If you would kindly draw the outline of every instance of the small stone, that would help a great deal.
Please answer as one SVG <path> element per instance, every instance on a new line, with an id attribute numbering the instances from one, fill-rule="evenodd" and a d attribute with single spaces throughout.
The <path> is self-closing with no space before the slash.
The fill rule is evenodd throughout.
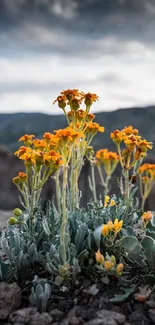
<path id="1" fill-rule="evenodd" d="M 104 309 L 96 313 L 96 317 L 95 319 L 90 321 L 85 324 L 89 325 L 113 325 L 124 324 L 126 318 L 123 314 L 111 311 Z"/>
<path id="2" fill-rule="evenodd" d="M 9 320 L 10 321 L 15 324 L 21 324 L 38 325 L 49 325 L 52 323 L 53 319 L 50 315 L 51 314 L 45 313 L 47 312 L 40 314 L 37 309 L 38 308 L 32 307 L 27 307 L 29 308 L 24 308 L 20 310 L 18 310 L 14 312 L 10 315 Z"/>
<path id="3" fill-rule="evenodd" d="M 2 320 L 8 318 L 9 314 L 21 306 L 21 290 L 16 283 L 9 284 L 5 283 L 1 282 L 3 283 L 0 283 L 0 319 Z"/>
<path id="4" fill-rule="evenodd" d="M 55 321 L 56 321 L 60 320 L 63 316 L 64 314 L 61 310 L 57 309 L 54 309 L 50 311 L 50 314 L 54 320 Z"/>

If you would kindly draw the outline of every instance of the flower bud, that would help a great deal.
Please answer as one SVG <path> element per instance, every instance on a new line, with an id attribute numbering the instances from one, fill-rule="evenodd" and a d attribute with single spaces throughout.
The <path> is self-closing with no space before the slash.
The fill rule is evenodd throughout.
<path id="1" fill-rule="evenodd" d="M 96 257 L 96 262 L 100 263 L 100 264 L 104 265 L 104 261 L 105 261 L 104 257 L 100 252 L 99 250 L 98 250 L 95 255 Z"/>
<path id="2" fill-rule="evenodd" d="M 13 178 L 12 181 L 15 185 L 19 185 L 20 184 L 20 180 L 18 176 L 17 176 Z"/>
<path id="3" fill-rule="evenodd" d="M 110 260 L 111 258 L 111 262 L 115 265 L 116 263 L 116 259 L 114 255 L 111 255 Z"/>
<path id="4" fill-rule="evenodd" d="M 116 271 L 119 276 L 122 272 L 124 267 L 123 263 L 121 263 L 117 265 L 116 270 Z"/>
<path id="5" fill-rule="evenodd" d="M 103 236 L 107 236 L 109 234 L 109 230 L 107 225 L 105 225 L 107 224 L 103 225 L 102 230 L 101 232 Z"/>
<path id="6" fill-rule="evenodd" d="M 22 212 L 23 213 L 21 209 L 17 208 L 15 208 L 13 212 L 14 216 L 19 217 L 21 214 L 22 216 Z"/>
<path id="7" fill-rule="evenodd" d="M 8 222 L 10 225 L 14 225 L 18 224 L 18 220 L 14 217 L 10 217 L 8 221 Z"/>
<path id="8" fill-rule="evenodd" d="M 113 263 L 109 261 L 105 261 L 104 266 L 106 270 L 111 270 L 113 266 Z"/>

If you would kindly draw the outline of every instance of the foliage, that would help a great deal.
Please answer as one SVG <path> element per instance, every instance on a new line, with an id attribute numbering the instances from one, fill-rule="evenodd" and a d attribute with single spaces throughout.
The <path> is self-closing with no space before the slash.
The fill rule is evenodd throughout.
<path id="1" fill-rule="evenodd" d="M 23 160 L 25 167 L 25 172 L 19 172 L 17 176 L 13 178 L 13 182 L 20 191 L 23 210 L 16 208 L 8 221 L 7 229 L 2 232 L 1 241 L 3 256 L 0 260 L 0 280 L 14 280 L 21 282 L 32 281 L 30 301 L 42 311 L 46 310 L 48 301 L 51 297 L 51 282 L 59 286 L 77 277 L 80 272 L 87 272 L 91 270 L 101 276 L 105 274 L 120 281 L 127 281 L 126 275 L 130 278 L 133 269 L 141 270 L 145 280 L 149 270 L 150 281 L 154 282 L 155 270 L 155 217 L 150 211 L 144 212 L 144 203 L 141 210 L 137 199 L 135 182 L 143 157 L 147 155 L 147 150 L 152 148 L 152 143 L 147 141 L 140 136 L 138 131 L 131 126 L 112 132 L 111 137 L 117 148 L 117 153 L 108 151 L 108 149 L 101 149 L 95 154 L 93 149 L 90 145 L 95 136 L 99 132 L 104 132 L 104 127 L 93 121 L 95 116 L 89 112 L 92 104 L 98 100 L 98 95 L 89 93 L 85 94 L 77 89 L 62 91 L 55 101 L 62 110 L 66 118 L 68 124 L 66 128 L 44 133 L 42 138 L 38 139 L 32 134 L 26 134 L 18 140 L 25 142 L 15 153 L 19 159 Z M 84 161 L 85 155 L 90 160 L 92 167 L 92 173 L 89 183 L 94 197 L 88 204 L 87 209 L 80 209 L 80 196 L 78 184 L 79 177 Z M 56 202 L 48 202 L 45 211 L 40 211 L 41 189 L 53 173 L 56 187 Z M 118 198 L 114 193 L 110 198 L 108 195 L 110 178 L 119 162 L 122 168 L 122 176 L 119 181 L 120 193 Z M 105 190 L 103 198 L 97 199 L 94 170 L 97 166 L 102 184 Z M 113 299 L 121 301 L 127 298 L 132 292 L 133 288 L 127 288 L 124 295 Z M 107 178 L 102 177 L 101 165 L 104 169 Z M 80 108 L 82 103 L 86 105 L 84 109 Z"/>
<path id="2" fill-rule="evenodd" d="M 36 276 L 35 276 L 33 281 L 33 285 L 31 289 L 31 296 L 30 294 L 29 300 L 32 305 L 37 306 L 40 312 L 46 312 L 47 308 L 47 305 L 48 301 L 51 297 L 51 286 L 47 281 L 46 279 L 41 278 L 41 279 Z"/>

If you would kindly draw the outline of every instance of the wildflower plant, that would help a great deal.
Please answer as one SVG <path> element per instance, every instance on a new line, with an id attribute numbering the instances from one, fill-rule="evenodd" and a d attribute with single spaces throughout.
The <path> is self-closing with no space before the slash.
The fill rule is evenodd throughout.
<path id="1" fill-rule="evenodd" d="M 124 185 L 122 182 L 121 186 L 122 192 L 123 193 L 125 198 L 125 202 L 128 209 L 130 195 L 134 181 L 134 177 L 137 173 L 138 168 L 142 162 L 143 158 L 146 157 L 148 149 L 152 149 L 152 142 L 149 142 L 141 137 L 138 130 L 133 128 L 133 126 L 128 126 L 121 130 L 116 130 L 110 134 L 111 138 L 115 144 L 116 144 L 119 156 L 120 163 L 122 168 L 122 172 L 124 180 Z M 132 172 L 132 175 L 130 175 L 130 172 Z"/>
<path id="2" fill-rule="evenodd" d="M 142 204 L 141 206 L 142 210 L 144 210 L 145 202 L 147 198 L 151 192 L 153 188 L 155 181 L 155 165 L 153 164 L 144 164 L 138 168 L 138 172 L 140 183 L 140 191 L 142 200 Z"/>
<path id="3" fill-rule="evenodd" d="M 76 89 L 69 89 L 61 92 L 54 102 L 58 104 L 65 115 L 67 124 L 65 128 L 44 133 L 41 139 L 35 138 L 34 134 L 25 134 L 18 140 L 24 144 L 14 153 L 18 158 L 24 162 L 25 170 L 20 172 L 13 178 L 13 182 L 19 190 L 23 209 L 16 208 L 8 221 L 7 231 L 2 232 L 1 245 L 6 258 L 0 258 L 0 279 L 9 280 L 13 278 L 19 282 L 30 278 L 33 284 L 30 299 L 33 304 L 38 306 L 42 312 L 46 310 L 48 301 L 51 297 L 51 288 L 50 283 L 60 285 L 64 282 L 76 277 L 79 272 L 93 270 L 119 279 L 125 275 L 126 270 L 136 266 L 146 274 L 149 270 L 155 284 L 155 215 L 150 211 L 144 212 L 144 203 L 154 184 L 154 165 L 146 164 L 140 167 L 142 160 L 147 154 L 148 149 L 152 149 L 152 143 L 147 141 L 140 136 L 138 131 L 131 126 L 111 132 L 111 138 L 117 147 L 117 152 L 112 152 L 107 149 L 101 149 L 95 153 L 90 143 L 98 132 L 104 133 L 104 127 L 93 121 L 95 117 L 90 111 L 92 104 L 98 100 L 98 95 L 89 93 L 84 93 Z M 80 208 L 80 198 L 82 194 L 79 191 L 78 182 L 85 157 L 91 162 L 91 175 L 89 183 L 94 198 L 88 204 L 87 209 Z M 44 212 L 40 209 L 42 189 L 51 175 L 55 180 L 55 202 L 48 203 Z M 109 196 L 110 180 L 118 164 L 121 165 L 123 179 L 120 179 L 121 197 Z M 139 175 L 142 198 L 142 210 L 139 209 L 138 201 L 134 202 L 135 189 L 133 189 L 137 174 Z M 97 198 L 95 172 L 98 171 L 104 191 L 104 197 L 103 202 Z M 42 271 L 48 279 L 39 278 Z M 33 281 L 35 275 L 39 276 Z"/>

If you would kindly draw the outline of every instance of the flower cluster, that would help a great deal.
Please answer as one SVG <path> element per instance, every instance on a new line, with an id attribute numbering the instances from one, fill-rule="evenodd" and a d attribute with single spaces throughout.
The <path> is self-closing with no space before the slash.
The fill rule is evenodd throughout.
<path id="1" fill-rule="evenodd" d="M 75 111 L 75 112 L 79 109 L 82 102 L 83 101 L 87 108 L 87 110 L 89 110 L 92 104 L 98 100 L 98 96 L 96 94 L 88 93 L 85 94 L 84 92 L 80 91 L 77 89 L 69 89 L 67 90 L 63 90 L 57 98 L 53 103 L 55 103 L 57 102 L 59 107 L 65 111 L 65 109 L 67 105 L 69 106 L 71 111 Z"/>
<path id="2" fill-rule="evenodd" d="M 107 255 L 106 258 L 101 254 L 99 250 L 98 250 L 95 255 L 96 255 L 96 262 L 100 264 L 100 265 L 105 269 L 103 270 L 110 271 L 116 272 L 117 275 L 121 275 L 123 271 L 124 266 L 123 263 L 119 263 L 119 264 L 116 263 L 116 259 L 114 255 L 110 256 Z"/>
<path id="3" fill-rule="evenodd" d="M 139 167 L 137 172 L 138 172 L 139 177 L 140 181 L 140 189 L 142 200 L 142 211 L 144 208 L 145 202 L 147 198 L 151 192 L 155 182 L 155 164 L 144 164 Z"/>
<path id="4" fill-rule="evenodd" d="M 121 231 L 123 224 L 123 220 L 120 220 L 120 221 L 116 218 L 114 222 L 114 224 L 111 220 L 109 221 L 108 222 L 108 223 L 103 225 L 101 233 L 102 233 L 102 235 L 106 237 L 111 234 L 115 234 L 115 235 L 119 232 Z"/>
<path id="5" fill-rule="evenodd" d="M 105 196 L 104 203 L 104 207 L 110 206 L 109 207 L 115 206 L 115 202 L 112 198 L 110 201 L 110 198 L 107 194 L 107 196 Z"/>
<path id="6" fill-rule="evenodd" d="M 140 136 L 138 130 L 133 128 L 133 126 L 128 126 L 121 130 L 116 130 L 112 132 L 110 136 L 113 141 L 117 146 L 121 164 L 123 168 L 130 170 L 141 158 L 145 157 L 148 149 L 152 149 L 152 142 L 149 142 L 144 139 Z M 120 146 L 122 142 L 125 146 L 125 147 L 122 151 Z M 133 158 L 132 162 L 131 158 Z"/>
<path id="7" fill-rule="evenodd" d="M 119 161 L 119 156 L 118 154 L 114 152 L 108 151 L 108 149 L 100 149 L 100 150 L 96 152 L 96 165 L 103 165 L 103 166 L 105 170 L 106 174 L 110 176 L 114 171 Z"/>

